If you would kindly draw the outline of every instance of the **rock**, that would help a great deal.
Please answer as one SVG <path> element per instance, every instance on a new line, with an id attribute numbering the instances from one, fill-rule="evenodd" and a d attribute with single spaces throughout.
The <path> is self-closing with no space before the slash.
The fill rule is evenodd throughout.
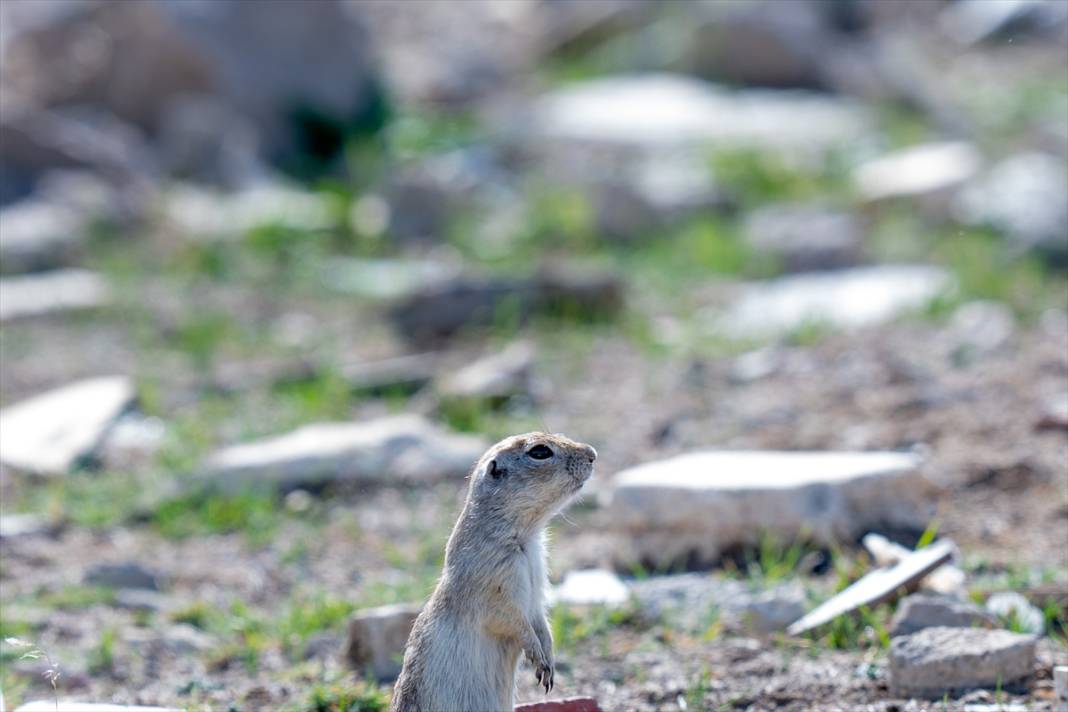
<path id="1" fill-rule="evenodd" d="M 540 702 L 520 704 L 515 706 L 515 712 L 602 712 L 596 699 L 587 697 L 572 697 L 555 700 L 551 700 Z"/>
<path id="2" fill-rule="evenodd" d="M 258 142 L 267 158 L 278 162 L 293 158 L 301 149 L 318 152 L 322 158 L 333 158 L 347 129 L 375 122 L 380 102 L 366 33 L 359 19 L 360 9 L 341 0 L 322 0 L 310 6 L 300 0 L 277 0 L 266 13 L 241 3 L 217 3 L 200 0 L 163 0 L 131 6 L 120 0 L 98 0 L 67 5 L 64 12 L 42 13 L 13 31 L 4 48 L 3 77 L 7 86 L 39 106 L 82 105 L 110 114 L 153 134 L 159 133 L 180 102 L 196 95 L 216 97 L 254 124 Z M 97 43 L 91 55 L 81 50 L 90 39 Z"/>
<path id="3" fill-rule="evenodd" d="M 1016 320 L 1011 308 L 1002 303 L 993 301 L 973 301 L 962 305 L 954 312 L 949 325 L 949 331 L 957 342 L 959 346 L 983 354 L 989 354 L 1008 344 L 1016 331 Z"/>
<path id="4" fill-rule="evenodd" d="M 1059 712 L 1068 712 L 1068 666 L 1056 666 L 1053 672 L 1058 703 L 1060 705 Z"/>
<path id="5" fill-rule="evenodd" d="M 59 700 L 58 709 L 62 712 L 183 712 L 178 708 L 167 708 L 155 706 L 146 706 L 134 705 L 130 706 L 117 704 L 81 702 L 69 700 Z M 24 704 L 14 710 L 14 712 L 57 712 L 57 702 L 52 699 L 29 702 Z"/>
<path id="6" fill-rule="evenodd" d="M 418 390 L 430 382 L 438 371 L 440 358 L 436 353 L 424 353 L 407 355 L 376 361 L 347 364 L 341 367 L 341 374 L 354 392 L 371 395 L 386 395 L 394 393 L 410 393 Z"/>
<path id="7" fill-rule="evenodd" d="M 211 650 L 217 646 L 215 639 L 210 635 L 189 624 L 183 623 L 168 627 L 162 634 L 159 640 L 163 647 L 169 650 L 174 654 L 180 656 L 188 656 L 203 653 Z"/>
<path id="8" fill-rule="evenodd" d="M 566 574 L 561 584 L 553 589 L 551 602 L 578 605 L 604 605 L 610 607 L 618 607 L 630 600 L 630 593 L 627 585 L 611 571 L 600 569 L 573 571 Z"/>
<path id="9" fill-rule="evenodd" d="M 859 105 L 844 99 L 812 94 L 766 90 L 730 91 L 702 81 L 673 74 L 642 74 L 607 77 L 571 84 L 542 95 L 515 126 L 516 139 L 537 149 L 534 153 L 583 150 L 617 150 L 650 153 L 666 150 L 697 150 L 707 145 L 766 151 L 820 151 L 860 138 L 871 120 Z"/>
<path id="10" fill-rule="evenodd" d="M 409 633 L 421 609 L 421 604 L 408 603 L 390 605 L 358 611 L 350 622 L 344 655 L 350 667 L 360 674 L 370 674 L 380 681 L 396 678 L 400 673 L 403 654 Z"/>
<path id="11" fill-rule="evenodd" d="M 305 660 L 334 660 L 343 648 L 344 639 L 339 635 L 329 632 L 320 632 L 311 635 L 304 644 L 303 656 Z"/>
<path id="12" fill-rule="evenodd" d="M 821 4 L 794 0 L 787 5 L 765 2 L 750 2 L 739 4 L 710 4 L 699 8 L 704 11 L 683 64 L 699 75 L 737 85 L 753 85 L 783 87 L 824 88 L 823 56 L 835 40 L 821 16 Z"/>
<path id="13" fill-rule="evenodd" d="M 144 588 L 121 588 L 115 592 L 112 603 L 114 607 L 141 613 L 158 613 L 169 607 L 169 599 L 164 595 L 152 590 Z"/>
<path id="14" fill-rule="evenodd" d="M 718 578 L 704 573 L 688 573 L 636 579 L 628 583 L 632 595 L 638 601 L 644 617 L 652 622 L 668 617 L 673 627 L 689 630 L 693 630 L 702 625 L 706 625 L 711 613 L 723 607 L 726 602 L 736 600 L 747 594 L 747 586 L 741 581 Z"/>
<path id="15" fill-rule="evenodd" d="M 160 576 L 154 572 L 135 562 L 112 564 L 95 564 L 88 569 L 83 577 L 84 584 L 120 589 L 143 589 L 151 591 L 160 591 Z"/>
<path id="16" fill-rule="evenodd" d="M 166 434 L 166 427 L 160 418 L 132 412 L 128 412 L 119 417 L 111 427 L 99 449 L 98 457 L 104 467 L 114 470 L 130 469 L 147 464 L 161 448 Z"/>
<path id="17" fill-rule="evenodd" d="M 942 698 L 946 693 L 974 688 L 1009 685 L 1031 674 L 1035 659 L 1035 640 L 1032 636 L 1020 635 L 1006 631 L 965 628 L 931 627 L 912 634 L 895 638 L 891 644 L 889 660 L 889 679 L 891 694 L 904 697 Z"/>
<path id="18" fill-rule="evenodd" d="M 991 2 L 987 0 L 961 0 L 945 7 L 939 18 L 941 27 L 948 35 L 961 44 L 969 45 L 993 39 L 1006 39 L 1010 42 L 1031 39 L 1036 36 L 1053 39 L 1064 35 L 1064 29 L 1068 21 L 1068 9 L 1063 3 L 1047 2 L 1040 0 L 1011 0 L 1007 2 Z"/>
<path id="19" fill-rule="evenodd" d="M 461 265 L 452 255 L 440 254 L 424 259 L 398 258 L 332 258 L 324 270 L 323 281 L 327 287 L 340 293 L 351 294 L 376 300 L 390 300 L 406 297 L 430 285 L 444 283 L 457 278 L 461 270 Z"/>
<path id="20" fill-rule="evenodd" d="M 9 540 L 15 538 L 52 534 L 55 528 L 49 520 L 39 515 L 28 513 L 6 513 L 0 515 L 0 540 Z"/>
<path id="21" fill-rule="evenodd" d="M 952 286 L 952 278 L 947 272 L 937 267 L 920 265 L 879 265 L 831 272 L 820 272 L 784 277 L 745 285 L 740 296 L 713 324 L 716 329 L 734 337 L 743 338 L 758 338 L 784 334 L 808 325 L 816 325 L 842 329 L 852 329 L 883 322 L 908 311 L 920 309 Z"/>
<path id="22" fill-rule="evenodd" d="M 1068 430 L 1068 392 L 1047 398 L 1043 405 L 1042 412 L 1035 425 L 1037 430 Z"/>
<path id="23" fill-rule="evenodd" d="M 997 626 L 997 620 L 978 606 L 949 597 L 926 594 L 914 594 L 905 598 L 900 602 L 890 625 L 889 632 L 892 637 L 912 634 L 922 629 L 932 627 L 978 627 L 993 628 Z"/>
<path id="24" fill-rule="evenodd" d="M 761 535 L 771 534 L 788 541 L 807 536 L 822 542 L 849 541 L 874 528 L 901 527 L 922 530 L 931 513 L 930 484 L 919 471 L 921 460 L 912 454 L 898 453 L 704 451 L 645 464 L 618 473 L 608 491 L 609 520 L 619 535 L 616 556 L 621 561 L 650 560 L 660 565 L 687 560 L 714 561 L 727 546 L 757 544 Z"/>
<path id="25" fill-rule="evenodd" d="M 1036 607 L 1024 596 L 1016 592 L 1009 591 L 992 594 L 987 600 L 985 606 L 987 612 L 1008 622 L 1014 622 L 1021 632 L 1042 636 L 1045 631 L 1045 620 L 1043 612 Z"/>
<path id="26" fill-rule="evenodd" d="M 61 269 L 45 272 L 0 278 L 0 322 L 105 306 L 111 302 L 112 292 L 104 278 L 98 274 L 80 269 Z"/>
<path id="27" fill-rule="evenodd" d="M 1068 166 L 1062 158 L 1042 153 L 1025 153 L 1007 159 L 994 166 L 987 174 L 970 185 L 962 192 L 955 204 L 956 217 L 967 224 L 988 226 L 1004 232 L 1011 243 L 1020 251 L 1035 251 L 1056 265 L 1068 266 Z"/>
<path id="28" fill-rule="evenodd" d="M 95 455 L 108 430 L 124 410 L 133 403 L 135 396 L 132 380 L 122 376 L 111 376 L 80 381 L 39 395 L 0 410 L 0 462 L 16 469 L 42 474 L 63 474 Z"/>
<path id="29" fill-rule="evenodd" d="M 480 438 L 448 432 L 418 416 L 402 415 L 358 423 L 319 423 L 307 425 L 289 433 L 253 442 L 228 447 L 212 455 L 203 468 L 210 481 L 226 489 L 267 485 L 284 489 L 344 481 L 398 483 L 425 483 L 466 476 L 487 445 Z"/>
<path id="30" fill-rule="evenodd" d="M 859 166 L 854 173 L 854 183 L 862 198 L 869 201 L 875 201 L 893 198 L 925 196 L 958 188 L 977 174 L 981 164 L 980 154 L 972 145 L 958 142 L 919 145 L 880 157 Z"/>
<path id="31" fill-rule="evenodd" d="M 155 144 L 159 169 L 165 174 L 184 180 L 191 180 L 231 189 L 236 189 L 263 181 L 270 172 L 261 162 L 259 138 L 255 125 L 226 102 L 218 98 L 204 95 L 174 97 L 172 107 L 162 119 Z"/>
<path id="32" fill-rule="evenodd" d="M 803 589 L 798 585 L 794 584 L 746 595 L 732 601 L 725 611 L 725 615 L 740 619 L 745 629 L 762 634 L 768 634 L 785 630 L 790 624 L 804 616 L 807 606 L 807 598 Z"/>
<path id="33" fill-rule="evenodd" d="M 510 324 L 524 321 L 538 312 L 570 317 L 588 318 L 614 315 L 622 307 L 623 289 L 620 279 L 612 273 L 556 269 L 528 277 L 503 278 L 463 277 L 426 288 L 394 305 L 388 314 L 395 327 L 408 339 L 418 344 L 434 343 L 452 336 L 466 327 L 484 327 L 505 320 Z"/>
<path id="34" fill-rule="evenodd" d="M 84 233 L 85 227 L 74 212 L 66 208 L 38 199 L 27 199 L 0 209 L 0 274 L 11 274 L 36 271 L 59 267 L 73 262 L 80 252 L 86 237 Z"/>
<path id="35" fill-rule="evenodd" d="M 236 239 L 255 229 L 276 227 L 297 231 L 321 231 L 333 227 L 333 219 L 322 196 L 280 183 L 262 183 L 228 194 L 189 185 L 181 185 L 173 187 L 166 198 L 163 210 L 165 219 L 171 227 L 183 235 L 201 239 Z"/>
<path id="36" fill-rule="evenodd" d="M 498 353 L 479 358 L 456 371 L 443 375 L 438 386 L 439 395 L 447 399 L 495 400 L 500 401 L 519 394 L 530 394 L 534 358 L 534 348 L 527 342 L 514 342 Z"/>
<path id="37" fill-rule="evenodd" d="M 805 205 L 778 205 L 759 209 L 748 216 L 744 228 L 746 242 L 756 251 L 771 256 L 779 261 L 786 272 L 799 272 L 834 269 L 858 265 L 863 259 L 864 228 L 857 217 L 848 213 L 828 210 Z"/>

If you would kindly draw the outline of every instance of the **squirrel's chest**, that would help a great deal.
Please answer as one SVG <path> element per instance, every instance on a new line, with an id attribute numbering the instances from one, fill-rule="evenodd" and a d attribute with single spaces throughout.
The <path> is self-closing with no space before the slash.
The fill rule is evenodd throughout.
<path id="1" fill-rule="evenodd" d="M 536 537 L 525 543 L 517 560 L 517 579 L 520 583 L 516 592 L 522 606 L 528 609 L 541 606 L 546 583 L 544 546 L 540 537 Z"/>

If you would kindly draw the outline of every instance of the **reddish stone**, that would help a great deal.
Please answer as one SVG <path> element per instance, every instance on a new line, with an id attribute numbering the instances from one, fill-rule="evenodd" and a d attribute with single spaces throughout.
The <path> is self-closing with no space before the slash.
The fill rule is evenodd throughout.
<path id="1" fill-rule="evenodd" d="M 588 697 L 575 697 L 563 699 L 517 705 L 514 712 L 601 712 L 596 700 Z"/>

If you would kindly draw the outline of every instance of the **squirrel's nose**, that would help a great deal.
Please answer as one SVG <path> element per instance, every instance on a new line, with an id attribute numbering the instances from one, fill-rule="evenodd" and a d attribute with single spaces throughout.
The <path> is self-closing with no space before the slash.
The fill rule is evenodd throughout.
<path id="1" fill-rule="evenodd" d="M 586 445 L 585 448 L 586 453 L 591 463 L 596 460 L 597 456 L 597 452 L 592 446 Z"/>

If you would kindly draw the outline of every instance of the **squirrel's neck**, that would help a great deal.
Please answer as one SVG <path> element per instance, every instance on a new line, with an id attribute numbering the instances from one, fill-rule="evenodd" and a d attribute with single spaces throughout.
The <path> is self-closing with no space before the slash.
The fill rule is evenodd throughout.
<path id="1" fill-rule="evenodd" d="M 446 549 L 446 566 L 470 552 L 473 556 L 485 557 L 494 555 L 510 556 L 522 551 L 534 541 L 539 541 L 545 522 L 543 517 L 534 518 L 518 516 L 506 508 L 481 507 L 477 502 L 468 501 L 465 506 L 449 539 Z"/>

